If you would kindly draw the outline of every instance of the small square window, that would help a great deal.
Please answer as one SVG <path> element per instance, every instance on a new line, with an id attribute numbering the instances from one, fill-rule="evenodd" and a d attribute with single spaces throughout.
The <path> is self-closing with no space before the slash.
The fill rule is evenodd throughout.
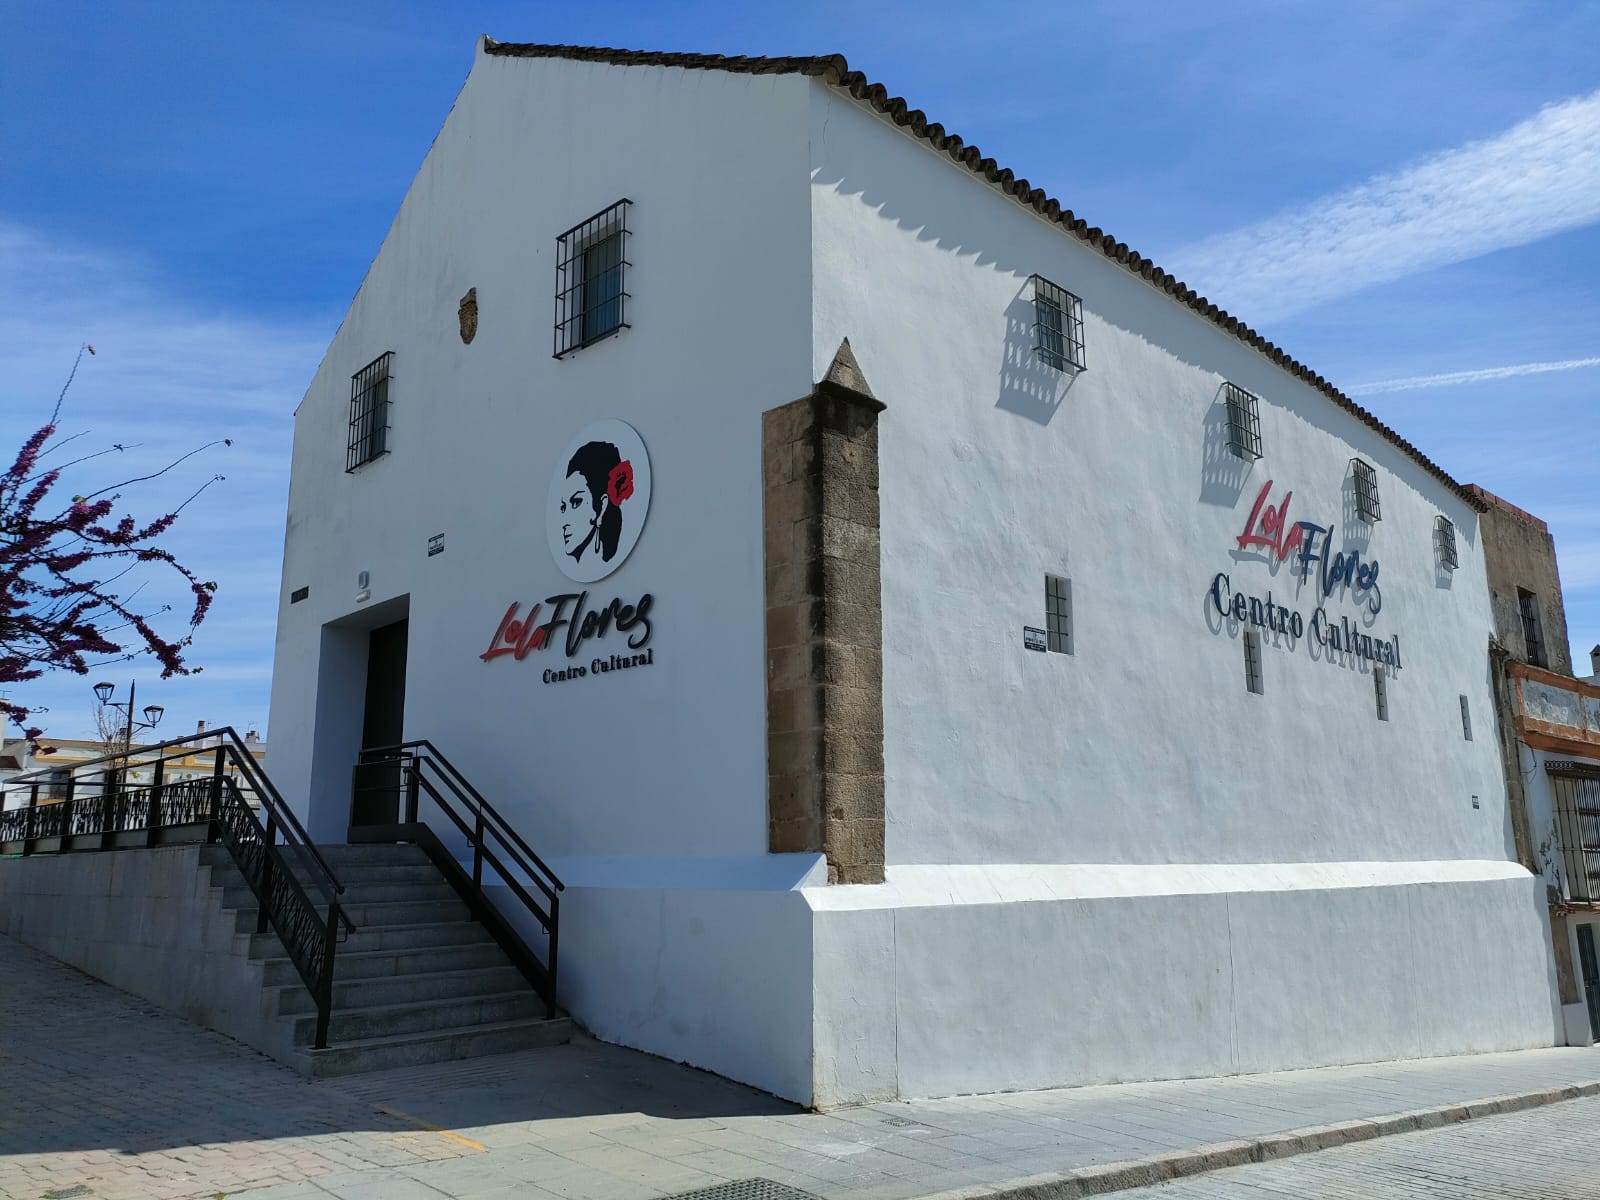
<path id="1" fill-rule="evenodd" d="M 1441 515 L 1436 520 L 1436 533 L 1440 562 L 1445 569 L 1453 571 L 1458 567 L 1458 555 L 1454 524 L 1447 518 Z"/>
<path id="2" fill-rule="evenodd" d="M 1383 668 L 1375 668 L 1373 672 L 1377 719 L 1384 722 L 1389 721 L 1389 709 L 1386 685 L 1386 674 Z"/>
<path id="3" fill-rule="evenodd" d="M 1254 694 L 1264 694 L 1264 681 L 1262 667 L 1262 655 L 1260 637 L 1256 632 L 1248 631 L 1243 634 L 1243 642 L 1247 690 Z"/>
<path id="4" fill-rule="evenodd" d="M 1035 304 L 1034 351 L 1039 359 L 1060 371 L 1075 372 L 1085 369 L 1085 362 L 1081 302 L 1078 297 L 1038 275 L 1032 277 Z"/>
<path id="5" fill-rule="evenodd" d="M 350 471 L 386 453 L 392 352 L 386 352 L 352 377 L 346 471 Z"/>
<path id="6" fill-rule="evenodd" d="M 554 356 L 558 358 L 628 327 L 626 306 L 629 296 L 625 288 L 627 262 L 627 217 L 631 202 L 625 198 L 558 237 Z"/>
<path id="7" fill-rule="evenodd" d="M 1462 693 L 1459 697 L 1460 709 L 1464 740 L 1469 741 L 1473 740 L 1468 696 Z"/>
<path id="8" fill-rule="evenodd" d="M 1252 461 L 1262 457 L 1262 445 L 1257 397 L 1229 382 L 1224 388 L 1228 422 L 1228 443 L 1230 451 L 1239 458 Z"/>
<path id="9" fill-rule="evenodd" d="M 1046 575 L 1046 619 L 1047 647 L 1050 652 L 1072 654 L 1071 605 L 1071 585 L 1069 580 L 1051 575 Z"/>
<path id="10" fill-rule="evenodd" d="M 1360 459 L 1351 459 L 1351 465 L 1357 518 L 1370 523 L 1375 523 L 1381 519 L 1381 513 L 1376 472 L 1371 465 Z"/>

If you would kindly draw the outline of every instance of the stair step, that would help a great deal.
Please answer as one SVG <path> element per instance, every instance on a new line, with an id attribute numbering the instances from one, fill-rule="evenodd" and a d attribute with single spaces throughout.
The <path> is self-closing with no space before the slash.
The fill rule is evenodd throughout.
<path id="1" fill-rule="evenodd" d="M 430 883 L 440 881 L 442 877 L 437 867 L 430 861 L 420 863 L 407 861 L 398 863 L 369 863 L 341 864 L 333 869 L 339 881 L 348 888 L 372 882 L 384 883 L 415 882 Z M 296 868 L 295 874 L 303 883 L 309 881 L 311 872 L 303 868 Z"/>
<path id="2" fill-rule="evenodd" d="M 335 960 L 335 981 L 384 978 L 507 965 L 510 961 L 498 945 L 488 939 L 467 944 L 442 944 L 403 949 L 378 949 L 364 952 L 349 950 L 348 942 L 337 949 Z M 265 958 L 264 983 L 268 986 L 282 986 L 300 983 L 299 976 L 291 960 L 281 955 L 281 948 L 274 943 L 271 947 L 273 953 Z"/>
<path id="3" fill-rule="evenodd" d="M 329 1040 L 337 1043 L 493 1023 L 523 1020 L 545 1016 L 546 1003 L 529 988 L 516 991 L 491 995 L 375 1006 L 341 1011 L 336 1006 L 330 1021 Z M 294 1017 L 294 1044 L 307 1047 L 314 1040 L 316 1019 L 314 1013 Z"/>
<path id="4" fill-rule="evenodd" d="M 423 902 L 456 900 L 459 896 L 452 887 L 436 875 L 433 882 L 365 883 L 349 886 L 341 898 L 342 907 L 349 909 L 355 906 L 395 902 Z M 253 889 L 241 881 L 237 883 L 229 883 L 223 886 L 222 904 L 224 908 L 256 907 L 256 897 Z M 307 887 L 306 895 L 321 908 L 325 902 L 320 893 Z"/>
<path id="5" fill-rule="evenodd" d="M 407 843 L 372 843 L 368 844 L 318 844 L 316 848 L 321 857 L 337 872 L 341 866 L 389 864 L 413 864 L 432 863 L 425 852 L 418 845 Z"/>
<path id="6" fill-rule="evenodd" d="M 374 951 L 400 951 L 417 950 L 429 947 L 454 947 L 493 942 L 491 936 L 480 924 L 467 920 L 405 923 L 382 926 L 364 926 L 345 936 L 336 953 L 336 960 L 346 954 L 358 954 Z M 253 913 L 249 929 L 252 933 L 250 948 L 251 958 L 280 958 L 284 956 L 283 948 L 274 932 L 254 935 Z"/>
<path id="7" fill-rule="evenodd" d="M 316 1079 L 395 1067 L 421 1065 L 562 1044 L 571 1039 L 571 1021 L 566 1017 L 510 1021 L 343 1042 L 321 1050 L 301 1050 L 308 1065 L 307 1073 Z"/>
<path id="8" fill-rule="evenodd" d="M 344 910 L 352 923 L 360 930 L 365 928 L 449 922 L 468 922 L 470 915 L 467 905 L 458 900 L 443 901 L 363 903 L 346 906 Z M 257 919 L 257 909 L 253 906 L 237 908 L 235 928 L 242 932 L 254 932 Z"/>
<path id="9" fill-rule="evenodd" d="M 508 994 L 529 984 L 515 967 L 508 963 L 503 965 L 361 979 L 334 979 L 333 1004 L 335 1013 L 442 999 L 466 999 Z M 277 988 L 276 1012 L 284 1016 L 314 1013 L 316 1006 L 308 989 L 297 978 L 294 982 Z"/>

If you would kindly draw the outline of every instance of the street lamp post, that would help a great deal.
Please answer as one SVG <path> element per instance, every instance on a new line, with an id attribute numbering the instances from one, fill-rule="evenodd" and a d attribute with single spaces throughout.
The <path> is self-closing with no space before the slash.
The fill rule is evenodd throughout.
<path id="1" fill-rule="evenodd" d="M 95 684 L 93 690 L 102 706 L 113 708 L 125 714 L 125 725 L 122 741 L 122 755 L 125 770 L 127 760 L 131 752 L 131 740 L 135 729 L 154 729 L 164 712 L 164 707 L 157 705 L 147 705 L 143 711 L 145 721 L 136 721 L 134 716 L 136 701 L 136 681 L 130 681 L 129 700 L 125 702 L 116 702 L 111 699 L 116 687 L 110 681 Z"/>

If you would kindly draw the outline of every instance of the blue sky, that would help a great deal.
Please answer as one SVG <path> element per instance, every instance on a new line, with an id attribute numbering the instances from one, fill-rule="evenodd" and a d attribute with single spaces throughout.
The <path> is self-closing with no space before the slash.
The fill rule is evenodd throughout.
<path id="1" fill-rule="evenodd" d="M 1458 478 L 1479 483 L 1548 519 L 1556 537 L 1577 664 L 1600 639 L 1600 72 L 1600 3 L 1401 3 L 1353 6 L 1294 0 L 1197 5 L 1166 1 L 766 5 L 641 3 L 131 3 L 0 0 L 0 361 L 7 367 L 0 426 L 12 445 L 44 418 L 81 342 L 96 344 L 71 395 L 65 426 L 101 442 L 142 443 L 122 456 L 128 474 L 221 435 L 235 440 L 136 494 L 142 511 L 183 495 L 215 472 L 228 477 L 180 522 L 170 544 L 221 592 L 193 650 L 202 675 L 163 684 L 141 663 L 97 672 L 166 705 L 163 733 L 192 730 L 196 720 L 262 727 L 266 719 L 292 412 L 470 65 L 475 37 L 746 54 L 846 53 L 851 63 L 1245 319 L 1365 403 Z M 12 698 L 46 705 L 57 736 L 82 735 L 92 722 L 90 680 L 61 675 Z"/>

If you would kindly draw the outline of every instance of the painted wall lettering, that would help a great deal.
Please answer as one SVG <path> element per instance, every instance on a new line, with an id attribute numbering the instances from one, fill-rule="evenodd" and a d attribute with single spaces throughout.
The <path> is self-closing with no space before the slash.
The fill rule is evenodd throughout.
<path id="1" fill-rule="evenodd" d="M 567 657 L 576 657 L 586 641 L 605 636 L 613 629 L 625 636 L 629 650 L 642 650 L 649 641 L 652 631 L 649 614 L 653 605 L 653 595 L 645 592 L 636 603 L 627 604 L 618 596 L 602 608 L 585 610 L 589 593 L 585 591 L 548 596 L 542 603 L 533 605 L 524 617 L 518 618 L 521 602 L 515 602 L 505 611 L 487 649 L 480 657 L 486 662 L 508 655 L 521 662 L 531 651 L 547 649 L 558 630 L 565 629 L 564 647 Z M 550 608 L 549 618 L 541 623 L 539 618 L 546 605 Z"/>
<path id="2" fill-rule="evenodd" d="M 1379 567 L 1377 560 L 1363 561 L 1358 550 L 1335 552 L 1333 546 L 1335 527 L 1331 522 L 1326 526 L 1305 520 L 1289 523 L 1289 506 L 1294 492 L 1286 492 L 1278 505 L 1268 503 L 1275 481 L 1268 480 L 1258 494 L 1242 531 L 1235 540 L 1240 549 L 1260 548 L 1281 563 L 1299 550 L 1295 560 L 1304 578 L 1311 581 L 1313 568 L 1317 567 L 1316 580 L 1325 599 L 1342 587 L 1349 587 L 1374 615 L 1381 610 L 1382 598 L 1378 585 Z"/>

